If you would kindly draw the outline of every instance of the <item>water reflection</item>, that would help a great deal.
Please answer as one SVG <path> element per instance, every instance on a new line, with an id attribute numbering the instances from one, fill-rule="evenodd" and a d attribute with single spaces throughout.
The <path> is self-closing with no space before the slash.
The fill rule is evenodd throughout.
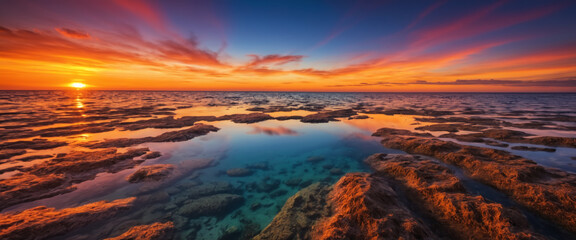
<path id="1" fill-rule="evenodd" d="M 79 94 L 77 95 L 75 101 L 76 105 L 76 109 L 77 108 L 81 109 L 85 107 L 83 103 L 82 95 L 81 93 L 77 93 Z"/>
<path id="2" fill-rule="evenodd" d="M 249 134 L 258 134 L 277 135 L 298 135 L 298 132 L 288 128 L 280 126 L 278 127 L 271 127 L 253 126 L 254 130 L 249 132 Z"/>

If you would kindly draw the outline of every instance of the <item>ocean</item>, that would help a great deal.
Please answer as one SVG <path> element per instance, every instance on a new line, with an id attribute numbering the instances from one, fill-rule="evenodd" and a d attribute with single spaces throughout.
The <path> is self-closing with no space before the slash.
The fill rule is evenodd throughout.
<path id="1" fill-rule="evenodd" d="M 3 214 L 44 206 L 59 209 L 78 207 L 90 203 L 136 197 L 135 206 L 113 217 L 98 220 L 53 237 L 59 239 L 97 239 L 114 236 L 133 226 L 169 221 L 175 222 L 175 239 L 222 239 L 232 232 L 237 238 L 254 235 L 266 227 L 281 210 L 286 200 L 302 189 L 315 183 L 334 184 L 347 173 L 373 171 L 362 161 L 374 153 L 399 154 L 404 151 L 383 147 L 379 137 L 371 135 L 381 128 L 395 128 L 430 134 L 444 140 L 466 145 L 503 150 L 533 161 L 541 166 L 558 169 L 570 173 L 576 173 L 576 148 L 568 146 L 548 146 L 526 142 L 494 139 L 486 142 L 457 139 L 448 134 L 470 134 L 493 128 L 523 132 L 526 139 L 542 136 L 576 138 L 576 94 L 568 93 L 338 93 L 111 91 L 72 90 L 68 91 L 0 91 L 0 181 L 5 195 L 2 200 L 10 200 L 1 208 Z M 33 172 L 41 182 L 48 173 L 64 176 L 59 183 L 12 193 L 13 186 L 6 182 L 19 176 Z M 509 206 L 517 206 L 497 191 L 467 176 L 465 172 L 453 167 L 466 184 L 470 192 Z M 560 238 L 571 235 L 554 224 L 524 210 L 537 232 Z M 133 177 L 139 170 L 160 164 L 169 170 L 150 179 Z M 469 124 L 481 127 L 477 129 L 432 129 L 420 128 L 436 124 Z M 321 112 L 349 110 L 346 114 L 305 121 L 306 116 Z M 159 152 L 154 155 L 137 155 L 123 158 L 116 155 L 137 148 L 147 148 L 146 153 Z M 207 132 L 182 132 L 197 124 L 210 125 L 216 128 Z M 180 131 L 176 137 L 162 134 Z M 66 161 L 71 161 L 66 167 L 58 167 Z M 140 139 L 120 142 L 115 139 Z M 83 164 L 107 158 L 99 163 Z M 246 119 L 245 114 L 259 114 Z"/>

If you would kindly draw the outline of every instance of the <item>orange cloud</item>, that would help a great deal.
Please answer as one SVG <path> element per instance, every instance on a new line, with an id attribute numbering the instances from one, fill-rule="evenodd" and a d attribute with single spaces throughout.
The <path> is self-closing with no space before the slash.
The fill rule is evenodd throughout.
<path id="1" fill-rule="evenodd" d="M 86 39 L 90 38 L 90 35 L 81 31 L 67 28 L 56 28 L 55 30 L 61 34 L 62 35 L 66 37 L 78 39 Z"/>

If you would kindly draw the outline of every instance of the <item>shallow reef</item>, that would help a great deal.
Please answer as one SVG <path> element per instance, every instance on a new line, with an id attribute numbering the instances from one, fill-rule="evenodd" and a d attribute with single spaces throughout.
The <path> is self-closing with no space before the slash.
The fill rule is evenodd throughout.
<path id="1" fill-rule="evenodd" d="M 539 94 L 514 95 L 480 94 L 267 93 L 247 92 L 87 92 L 72 94 L 65 92 L 0 92 L 0 176 L 0 239 L 139 239 L 143 240 L 186 239 L 209 240 L 280 239 L 572 239 L 576 236 L 576 117 L 572 95 L 542 95 L 551 102 L 541 102 Z"/>

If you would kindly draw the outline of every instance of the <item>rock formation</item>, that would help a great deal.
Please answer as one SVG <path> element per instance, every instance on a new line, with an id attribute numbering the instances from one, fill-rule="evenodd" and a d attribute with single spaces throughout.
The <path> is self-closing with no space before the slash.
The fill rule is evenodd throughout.
<path id="1" fill-rule="evenodd" d="M 515 201 L 560 224 L 571 231 L 576 232 L 576 175 L 567 173 L 559 170 L 543 167 L 530 160 L 509 153 L 504 151 L 487 148 L 468 146 L 424 136 L 409 132 L 399 132 L 387 129 L 380 129 L 373 135 L 383 137 L 381 142 L 385 147 L 403 150 L 409 153 L 427 155 L 461 168 L 471 177 L 494 187 L 512 197 Z M 518 136 L 514 132 L 489 132 L 492 137 L 502 136 L 511 137 Z"/>
<path id="2" fill-rule="evenodd" d="M 136 183 L 144 181 L 157 181 L 161 180 L 166 177 L 174 170 L 174 166 L 169 164 L 157 164 L 143 167 L 139 169 L 135 172 L 128 176 L 127 179 L 129 182 Z"/>
<path id="3" fill-rule="evenodd" d="M 174 225 L 173 222 L 169 222 L 161 223 L 158 222 L 153 224 L 136 226 L 131 228 L 127 231 L 119 236 L 105 239 L 106 240 L 164 240 L 171 239 L 171 236 L 174 229 Z"/>
<path id="4" fill-rule="evenodd" d="M 100 220 L 108 219 L 120 212 L 131 207 L 136 198 L 127 198 L 113 201 L 102 201 L 88 204 L 77 207 L 58 210 L 41 206 L 18 212 L 12 212 L 0 214 L 0 239 L 8 240 L 25 239 L 42 239 L 63 234 L 80 227 L 88 225 Z"/>

